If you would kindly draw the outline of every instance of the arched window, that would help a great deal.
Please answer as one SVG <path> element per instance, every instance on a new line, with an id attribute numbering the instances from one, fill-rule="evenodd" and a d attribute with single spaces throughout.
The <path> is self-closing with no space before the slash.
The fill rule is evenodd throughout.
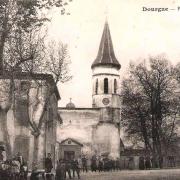
<path id="1" fill-rule="evenodd" d="M 96 79 L 95 92 L 95 94 L 98 94 L 98 79 Z"/>
<path id="2" fill-rule="evenodd" d="M 114 94 L 118 93 L 117 92 L 117 81 L 118 80 L 114 79 Z"/>
<path id="3" fill-rule="evenodd" d="M 104 81 L 104 94 L 108 94 L 108 78 L 105 78 Z"/>

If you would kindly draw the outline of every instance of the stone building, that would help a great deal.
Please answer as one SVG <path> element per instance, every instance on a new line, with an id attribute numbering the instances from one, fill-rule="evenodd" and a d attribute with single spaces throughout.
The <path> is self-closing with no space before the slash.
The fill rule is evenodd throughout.
<path id="1" fill-rule="evenodd" d="M 44 159 L 47 153 L 52 153 L 53 162 L 55 163 L 56 141 L 56 129 L 57 123 L 61 123 L 57 111 L 57 103 L 60 98 L 57 88 L 51 75 L 43 74 L 31 74 L 20 72 L 12 74 L 8 73 L 0 76 L 0 140 L 1 144 L 4 144 L 7 154 L 6 153 L 7 159 L 11 158 L 19 152 L 20 152 L 26 161 L 27 161 L 30 168 L 32 167 L 32 162 L 37 163 L 39 168 L 42 168 Z"/>
<path id="2" fill-rule="evenodd" d="M 68 103 L 66 107 L 57 109 L 61 118 L 63 123 L 59 128 L 58 136 L 57 138 L 59 142 L 63 142 L 67 138 L 74 139 L 79 142 L 83 145 L 82 149 L 82 153 L 87 155 L 87 156 L 107 154 L 111 158 L 115 159 L 120 157 L 120 93 L 120 89 L 119 85 L 120 77 L 120 71 L 121 66 L 115 56 L 109 28 L 108 22 L 105 22 L 104 28 L 99 48 L 98 54 L 96 58 L 91 67 L 92 71 L 92 108 L 77 108 L 72 102 Z"/>
<path id="3" fill-rule="evenodd" d="M 152 165 L 152 158 L 149 154 L 143 147 L 143 145 L 138 147 L 129 147 L 131 143 L 130 142 L 126 142 L 127 147 L 124 146 L 123 142 L 120 138 L 120 117 L 121 103 L 119 82 L 120 80 L 120 70 L 121 66 L 115 56 L 108 23 L 106 21 L 104 28 L 98 52 L 97 56 L 91 67 L 92 71 L 92 108 L 84 108 L 86 107 L 79 108 L 70 100 L 66 107 L 59 107 L 58 111 L 63 123 L 62 125 L 58 127 L 58 134 L 57 139 L 60 144 L 60 150 L 64 144 L 63 144 L 68 139 L 73 139 L 83 145 L 81 148 L 82 154 L 84 154 L 90 158 L 94 155 L 108 155 L 110 158 L 115 159 L 119 158 L 120 165 L 122 169 L 141 169 L 145 168 L 145 162 L 151 161 Z M 167 148 L 163 148 L 163 167 L 169 167 L 180 166 L 180 157 L 179 152 L 180 144 L 180 140 L 178 139 L 167 151 Z M 75 156 L 76 152 L 74 149 L 69 146 L 67 151 Z M 61 151 L 60 155 L 62 159 L 69 153 L 65 153 Z"/>
<path id="4" fill-rule="evenodd" d="M 80 157 L 78 156 L 81 156 L 81 150 L 83 146 L 83 144 L 82 144 L 77 141 L 73 139 L 68 138 L 68 139 L 63 140 L 59 145 L 59 157 L 66 160 L 73 160 L 75 157 L 76 159 Z"/>

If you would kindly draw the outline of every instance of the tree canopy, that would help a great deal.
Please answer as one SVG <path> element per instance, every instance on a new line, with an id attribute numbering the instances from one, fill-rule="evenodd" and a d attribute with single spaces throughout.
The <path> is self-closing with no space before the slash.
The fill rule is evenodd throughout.
<path id="1" fill-rule="evenodd" d="M 178 73 L 177 69 L 173 66 L 170 63 L 164 56 L 158 56 L 154 57 L 150 57 L 147 62 L 147 60 L 138 64 L 132 63 L 130 65 L 130 70 L 128 76 L 123 80 L 122 87 L 123 106 L 122 107 L 122 125 L 124 126 L 126 134 L 137 142 L 143 142 L 145 147 L 146 151 L 154 157 L 158 162 L 159 166 L 161 166 L 162 153 L 166 153 L 163 149 L 164 146 L 168 149 L 177 136 L 176 132 L 177 124 L 177 120 L 180 116 L 180 94 L 177 75 Z"/>
<path id="2" fill-rule="evenodd" d="M 45 22 L 49 21 L 47 14 L 48 11 L 54 7 L 58 7 L 60 10 L 62 15 L 66 14 L 66 6 L 73 0 L 15 0 L 0 0 L 0 73 L 2 74 L 10 62 L 11 68 L 15 58 L 10 57 L 8 53 L 11 47 L 11 55 L 13 51 L 18 57 L 16 56 L 18 63 L 14 63 L 15 68 L 26 61 L 32 60 L 34 55 L 35 51 L 32 46 L 27 48 L 28 42 L 29 40 L 31 46 L 32 44 L 36 46 L 38 36 L 35 37 L 35 34 L 41 31 L 41 28 Z M 17 46 L 15 52 L 15 48 L 12 52 L 12 46 Z M 43 49 L 36 48 L 40 51 Z M 30 51 L 34 51 L 33 53 Z M 26 57 L 25 55 L 26 52 Z"/>

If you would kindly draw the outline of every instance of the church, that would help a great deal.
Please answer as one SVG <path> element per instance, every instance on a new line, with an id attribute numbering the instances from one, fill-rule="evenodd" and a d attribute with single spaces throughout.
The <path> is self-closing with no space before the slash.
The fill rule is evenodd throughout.
<path id="1" fill-rule="evenodd" d="M 120 137 L 120 128 L 122 130 L 120 126 L 122 101 L 120 94 L 120 72 L 121 66 L 115 55 L 108 22 L 106 20 L 104 27 L 96 59 L 94 61 L 91 66 L 92 72 L 92 108 L 78 108 L 73 104 L 72 100 L 64 107 L 58 107 L 58 113 L 63 123 L 57 127 L 57 140 L 59 144 L 59 152 L 58 154 L 59 158 L 72 159 L 77 158 L 81 155 L 85 155 L 89 159 L 93 156 L 105 156 L 111 159 L 119 159 L 120 163 L 121 169 L 129 169 L 132 163 L 131 169 L 139 169 L 141 160 L 146 156 L 145 148 L 141 147 L 136 148 L 130 147 L 125 147 Z M 163 155 L 163 167 L 170 167 L 179 165 L 179 153 L 172 149 L 169 153 Z M 178 142 L 178 150 L 179 148 L 179 140 Z"/>
<path id="2" fill-rule="evenodd" d="M 58 112 L 62 120 L 63 124 L 59 126 L 58 131 L 57 139 L 60 144 L 60 158 L 70 158 L 77 157 L 80 153 L 80 152 L 72 149 L 76 146 L 81 148 L 81 153 L 88 157 L 95 155 L 100 156 L 105 155 L 112 159 L 120 158 L 120 109 L 121 105 L 120 92 L 120 70 L 121 66 L 116 57 L 114 51 L 108 22 L 106 20 L 97 56 L 91 66 L 92 72 L 92 108 L 79 108 L 75 106 L 71 100 L 65 107 L 59 107 Z"/>

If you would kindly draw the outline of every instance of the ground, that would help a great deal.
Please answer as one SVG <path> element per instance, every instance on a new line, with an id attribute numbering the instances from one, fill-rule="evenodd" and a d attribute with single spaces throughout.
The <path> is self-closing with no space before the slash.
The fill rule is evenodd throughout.
<path id="1" fill-rule="evenodd" d="M 82 173 L 81 176 L 81 180 L 180 180 L 180 169 L 165 169 L 161 170 L 136 170 L 130 171 L 126 170 L 113 172 L 104 172 L 100 173 L 98 172 L 94 172 Z"/>

